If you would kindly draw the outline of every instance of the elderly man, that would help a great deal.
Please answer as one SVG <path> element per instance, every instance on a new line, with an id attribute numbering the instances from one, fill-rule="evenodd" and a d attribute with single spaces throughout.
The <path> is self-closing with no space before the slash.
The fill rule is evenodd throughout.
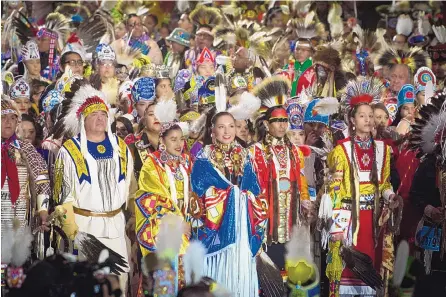
<path id="1" fill-rule="evenodd" d="M 90 249 L 89 244 L 101 244 L 111 250 L 110 254 L 118 257 L 118 264 L 122 269 L 114 272 L 120 276 L 120 282 L 124 293 L 127 282 L 128 262 L 127 238 L 125 231 L 126 221 L 123 211 L 128 204 L 130 179 L 133 175 L 133 158 L 124 141 L 112 134 L 110 125 L 108 108 L 105 102 L 103 93 L 95 89 L 84 81 L 75 81 L 71 87 L 78 89 L 73 98 L 68 98 L 71 107 L 59 119 L 63 124 L 67 133 L 75 136 L 64 142 L 56 160 L 55 171 L 55 183 L 54 196 L 57 204 L 67 212 L 63 222 L 63 228 L 68 237 L 75 240 L 75 248 L 78 248 L 79 255 L 90 258 L 92 253 L 98 252 L 100 248 Z M 89 238 L 85 241 L 85 234 L 89 234 Z"/>

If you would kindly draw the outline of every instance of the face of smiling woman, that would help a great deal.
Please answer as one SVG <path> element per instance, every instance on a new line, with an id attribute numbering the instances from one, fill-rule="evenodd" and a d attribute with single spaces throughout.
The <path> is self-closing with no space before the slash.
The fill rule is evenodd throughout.
<path id="1" fill-rule="evenodd" d="M 180 156 L 183 150 L 184 142 L 183 132 L 178 128 L 168 131 L 165 136 L 161 138 L 163 144 L 164 143 L 165 144 L 167 153 L 174 156 Z"/>
<path id="2" fill-rule="evenodd" d="M 213 132 L 215 138 L 219 143 L 224 144 L 230 144 L 234 141 L 236 133 L 236 127 L 234 118 L 229 115 L 225 114 L 218 117 L 214 125 Z"/>

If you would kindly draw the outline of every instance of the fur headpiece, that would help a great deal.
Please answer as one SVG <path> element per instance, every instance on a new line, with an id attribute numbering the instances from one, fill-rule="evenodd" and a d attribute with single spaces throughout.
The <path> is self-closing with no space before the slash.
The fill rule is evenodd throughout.
<path id="1" fill-rule="evenodd" d="M 418 47 L 414 47 L 407 51 L 405 50 L 398 50 L 391 48 L 389 48 L 382 52 L 378 57 L 377 64 L 381 66 L 386 66 L 391 69 L 394 65 L 401 64 L 407 65 L 411 71 L 411 73 L 415 73 L 416 70 L 422 67 L 431 67 L 431 60 L 427 54 L 424 50 Z"/>

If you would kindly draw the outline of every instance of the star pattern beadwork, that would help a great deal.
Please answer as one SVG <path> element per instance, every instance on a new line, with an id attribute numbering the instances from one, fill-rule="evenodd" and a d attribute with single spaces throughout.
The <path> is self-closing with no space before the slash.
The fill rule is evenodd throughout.
<path id="1" fill-rule="evenodd" d="M 370 163 L 371 159 L 369 155 L 367 154 L 369 153 L 364 153 L 362 157 L 361 158 L 361 162 L 363 163 L 364 167 L 368 167 Z"/>
<path id="2" fill-rule="evenodd" d="M 106 149 L 104 145 L 99 145 L 97 146 L 97 150 L 100 154 L 104 154 L 106 151 Z"/>

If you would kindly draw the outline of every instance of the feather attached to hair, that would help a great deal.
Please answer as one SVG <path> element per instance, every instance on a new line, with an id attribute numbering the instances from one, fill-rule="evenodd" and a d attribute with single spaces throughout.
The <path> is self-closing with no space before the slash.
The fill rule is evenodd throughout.
<path id="1" fill-rule="evenodd" d="M 245 120 L 250 119 L 255 112 L 258 111 L 261 105 L 260 99 L 248 92 L 244 92 L 240 97 L 238 104 L 228 109 L 228 112 L 231 113 L 236 120 Z"/>
<path id="2" fill-rule="evenodd" d="M 337 98 L 332 97 L 328 97 L 318 101 L 314 107 L 314 112 L 315 110 L 318 114 L 325 115 L 331 115 L 337 113 L 339 109 L 339 105 L 340 105 L 337 99 Z"/>
<path id="3" fill-rule="evenodd" d="M 177 106 L 175 101 L 173 100 L 162 100 L 156 104 L 154 109 L 154 113 L 157 119 L 162 123 L 166 123 L 173 122 L 176 118 L 177 110 Z"/>
<path id="4" fill-rule="evenodd" d="M 183 257 L 184 273 L 186 285 L 191 285 L 199 283 L 201 279 L 204 275 L 203 273 L 204 269 L 204 259 L 207 251 L 203 244 L 199 241 L 194 240 L 190 242 L 189 246 L 186 251 L 185 255 Z"/>
<path id="5" fill-rule="evenodd" d="M 171 213 L 164 215 L 161 221 L 159 232 L 156 238 L 157 250 L 158 258 L 163 259 L 174 260 L 179 253 L 182 242 L 182 238 L 184 231 L 184 221 L 182 217 Z"/>

